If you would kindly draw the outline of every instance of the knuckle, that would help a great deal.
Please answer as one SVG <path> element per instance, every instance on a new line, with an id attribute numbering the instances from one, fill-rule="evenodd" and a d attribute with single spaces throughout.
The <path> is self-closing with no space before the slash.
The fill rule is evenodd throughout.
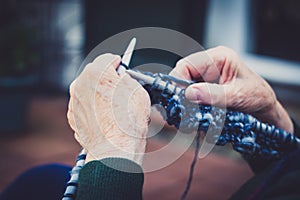
<path id="1" fill-rule="evenodd" d="M 238 57 L 238 54 L 232 49 L 228 47 L 224 46 L 217 46 L 216 48 L 218 51 L 225 52 L 225 56 L 226 55 L 229 57 Z"/>
<path id="2" fill-rule="evenodd" d="M 69 89 L 70 95 L 73 95 L 75 93 L 76 81 L 75 79 L 70 85 Z"/>
<path id="3" fill-rule="evenodd" d="M 219 45 L 221 46 L 217 46 L 216 49 L 220 51 L 223 51 L 229 53 L 235 52 L 230 48 L 225 46 Z"/>
<path id="4" fill-rule="evenodd" d="M 121 56 L 114 54 L 110 53 L 107 53 L 103 54 L 95 58 L 96 59 L 92 62 L 97 64 L 102 63 L 109 63 L 119 59 L 120 57 Z"/>
<path id="5" fill-rule="evenodd" d="M 113 56 L 114 55 L 110 53 L 107 53 L 100 55 L 94 59 L 93 63 L 103 62 L 101 61 L 104 59 L 105 59 L 109 58 Z"/>
<path id="6" fill-rule="evenodd" d="M 183 59 L 179 60 L 176 64 L 176 67 L 174 68 L 183 68 L 187 67 L 188 63 L 186 60 L 187 59 Z"/>

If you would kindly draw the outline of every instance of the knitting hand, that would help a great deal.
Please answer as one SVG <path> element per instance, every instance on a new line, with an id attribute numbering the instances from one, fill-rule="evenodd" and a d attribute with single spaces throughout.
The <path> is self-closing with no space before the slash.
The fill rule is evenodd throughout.
<path id="1" fill-rule="evenodd" d="M 87 151 L 87 162 L 93 160 L 98 160 L 107 157 L 121 157 L 129 159 L 141 165 L 146 143 L 146 135 L 148 127 L 148 121 L 150 113 L 150 100 L 146 91 L 134 80 L 127 75 L 118 75 L 116 70 L 121 60 L 119 56 L 110 54 L 106 54 L 98 57 L 91 63 L 87 65 L 81 73 L 70 86 L 70 99 L 68 113 L 68 118 L 70 126 L 74 130 L 76 139 Z"/>
<path id="2" fill-rule="evenodd" d="M 256 117 L 261 121 L 270 123 L 289 132 L 293 132 L 293 125 L 287 113 L 277 100 L 274 92 L 267 82 L 247 67 L 238 56 L 235 52 L 228 48 L 224 47 L 217 47 L 205 51 L 192 54 L 178 61 L 176 67 L 172 70 L 170 74 L 177 77 L 190 80 L 196 80 L 201 82 L 193 84 L 187 88 L 185 94 L 188 99 L 195 103 L 221 106 L 251 114 Z"/>

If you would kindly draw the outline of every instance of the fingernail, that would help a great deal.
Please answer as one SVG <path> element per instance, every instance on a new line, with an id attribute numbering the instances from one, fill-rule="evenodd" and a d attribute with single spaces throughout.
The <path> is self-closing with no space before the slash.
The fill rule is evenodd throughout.
<path id="1" fill-rule="evenodd" d="M 186 98 L 190 100 L 190 101 L 199 102 L 201 101 L 201 91 L 199 89 L 191 87 L 188 87 L 186 90 L 185 94 Z"/>

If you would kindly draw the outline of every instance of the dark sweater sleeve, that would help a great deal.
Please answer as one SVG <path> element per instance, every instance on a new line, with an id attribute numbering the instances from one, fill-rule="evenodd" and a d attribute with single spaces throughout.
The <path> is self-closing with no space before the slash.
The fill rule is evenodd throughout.
<path id="1" fill-rule="evenodd" d="M 107 199 L 111 200 L 130 199 L 135 200 L 142 199 L 142 189 L 143 185 L 144 177 L 141 167 L 137 164 L 127 159 L 119 158 L 108 158 L 97 161 L 93 161 L 86 164 L 81 170 L 79 176 L 78 188 L 77 192 L 76 199 L 81 200 L 90 200 Z"/>

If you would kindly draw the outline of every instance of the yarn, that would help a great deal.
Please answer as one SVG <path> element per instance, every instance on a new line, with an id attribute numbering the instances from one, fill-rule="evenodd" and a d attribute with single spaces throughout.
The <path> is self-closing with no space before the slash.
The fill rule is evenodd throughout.
<path id="1" fill-rule="evenodd" d="M 218 145 L 224 145 L 228 143 L 232 144 L 233 149 L 240 153 L 246 158 L 254 158 L 259 157 L 267 159 L 281 159 L 284 154 L 292 151 L 300 146 L 300 139 L 294 135 L 286 131 L 269 124 L 261 122 L 251 115 L 240 112 L 222 109 L 214 106 L 204 105 L 198 105 L 196 106 L 188 101 L 185 97 L 185 89 L 180 89 L 178 93 L 178 88 L 173 89 L 173 92 L 169 92 L 168 87 L 177 81 L 168 75 L 156 74 L 152 74 L 146 71 L 146 76 L 151 76 L 155 78 L 152 84 L 144 83 L 143 81 L 139 81 L 147 91 L 149 93 L 152 104 L 159 104 L 165 111 L 161 112 L 164 118 L 169 125 L 172 125 L 184 132 L 189 132 L 194 130 L 206 132 L 210 129 L 210 132 L 215 134 L 209 137 L 209 141 Z M 165 86 L 165 89 L 159 89 L 158 83 Z M 183 79 L 178 81 L 182 83 Z M 221 132 L 221 134 L 216 134 Z"/>
<path id="2" fill-rule="evenodd" d="M 195 82 L 180 79 L 164 74 L 158 73 L 154 74 L 149 72 L 142 72 L 134 71 L 138 76 L 134 77 L 146 90 L 149 94 L 152 105 L 157 104 L 162 107 L 161 113 L 168 124 L 175 127 L 183 132 L 188 133 L 192 131 L 197 131 L 195 154 L 191 165 L 189 177 L 184 191 L 180 199 L 185 199 L 188 193 L 191 183 L 200 145 L 200 132 L 206 133 L 210 128 L 210 133 L 216 133 L 207 138 L 210 142 L 222 146 L 230 142 L 234 150 L 240 153 L 245 159 L 254 158 L 261 158 L 267 160 L 280 160 L 285 154 L 294 150 L 300 146 L 300 139 L 288 132 L 266 123 L 261 122 L 251 115 L 240 112 L 227 110 L 218 107 L 206 105 L 199 105 L 191 104 L 185 97 L 185 89 L 178 88 L 177 84 L 185 87 Z M 86 153 L 84 150 L 80 153 L 76 165 L 73 169 L 71 179 L 68 183 L 63 200 L 75 198 L 79 171 L 83 166 Z M 151 83 L 139 78 L 139 74 L 154 79 Z"/>

